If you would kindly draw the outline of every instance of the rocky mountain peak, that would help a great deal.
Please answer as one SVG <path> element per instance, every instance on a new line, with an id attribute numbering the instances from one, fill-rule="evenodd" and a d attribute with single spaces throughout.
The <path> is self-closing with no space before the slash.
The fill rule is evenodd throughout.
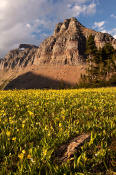
<path id="1" fill-rule="evenodd" d="M 60 23 L 57 24 L 54 32 L 54 35 L 56 35 L 66 31 L 67 30 L 69 30 L 76 31 L 78 28 L 83 27 L 81 23 L 74 17 L 73 17 L 69 19 L 65 19 L 64 22 Z"/>
<path id="2" fill-rule="evenodd" d="M 93 35 L 94 37 L 95 43 L 98 49 L 103 47 L 106 43 L 110 43 L 116 50 L 116 39 L 115 39 L 110 35 L 106 33 L 97 32 L 93 30 L 87 28 L 82 25 L 76 18 L 73 17 L 69 19 L 66 19 L 62 22 L 57 24 L 55 29 L 53 35 L 49 37 L 42 42 L 39 47 L 29 44 L 20 44 L 18 49 L 15 49 L 11 51 L 6 55 L 4 59 L 0 60 L 0 70 L 4 70 L 15 69 L 24 68 L 28 66 L 34 65 L 38 66 L 45 65 L 77 65 L 82 64 L 85 60 L 85 55 L 86 41 L 89 35 Z"/>

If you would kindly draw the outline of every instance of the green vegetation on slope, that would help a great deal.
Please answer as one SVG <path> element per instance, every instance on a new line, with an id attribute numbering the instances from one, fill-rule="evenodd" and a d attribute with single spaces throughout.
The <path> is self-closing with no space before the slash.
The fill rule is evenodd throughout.
<path id="1" fill-rule="evenodd" d="M 87 61 L 88 65 L 86 72 L 86 75 L 83 75 L 82 78 L 82 82 L 83 86 L 85 81 L 85 84 L 91 86 L 92 82 L 95 88 L 98 84 L 98 86 L 102 85 L 100 86 L 112 85 L 116 85 L 116 51 L 112 46 L 110 43 L 106 43 L 102 49 L 97 49 L 96 45 L 95 47 L 94 36 L 90 35 L 87 40 L 86 43 L 86 49 L 85 53 L 87 57 Z"/>
<path id="2" fill-rule="evenodd" d="M 42 175 L 47 174 L 53 175 L 66 174 L 102 174 L 110 172 L 116 172 L 116 141 L 115 143 L 116 135 L 116 88 L 103 88 L 105 89 L 71 90 L 42 90 L 44 91 L 37 90 L 5 91 L 0 91 L 0 174 L 7 175 L 15 174 L 19 175 L 29 174 L 34 175 L 38 174 Z M 75 154 L 71 161 L 58 165 L 54 163 L 54 151 L 58 150 L 60 146 L 68 141 L 69 139 L 83 133 L 91 133 L 91 139 L 81 147 L 78 154 Z"/>

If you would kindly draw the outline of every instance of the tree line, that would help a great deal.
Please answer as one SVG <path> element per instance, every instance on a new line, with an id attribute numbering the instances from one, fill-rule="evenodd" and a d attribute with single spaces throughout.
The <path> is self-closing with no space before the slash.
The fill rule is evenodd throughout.
<path id="1" fill-rule="evenodd" d="M 81 78 L 83 84 L 94 85 L 94 86 L 96 85 L 101 86 L 106 84 L 107 85 L 116 85 L 116 51 L 110 43 L 106 43 L 103 48 L 97 49 L 96 44 L 95 46 L 94 36 L 92 35 L 90 35 L 86 41 L 86 48 L 85 52 L 87 65 L 88 65 L 86 69 L 86 75 L 82 75 Z"/>

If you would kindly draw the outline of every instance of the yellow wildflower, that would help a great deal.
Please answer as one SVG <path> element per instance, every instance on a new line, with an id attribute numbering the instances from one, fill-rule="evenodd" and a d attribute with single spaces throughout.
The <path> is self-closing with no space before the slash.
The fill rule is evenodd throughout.
<path id="1" fill-rule="evenodd" d="M 24 156 L 24 154 L 22 153 L 18 155 L 19 159 L 21 159 L 22 160 Z"/>
<path id="2" fill-rule="evenodd" d="M 33 114 L 33 112 L 29 111 L 28 112 L 31 117 Z"/>
<path id="3" fill-rule="evenodd" d="M 13 137 L 12 140 L 15 141 L 16 141 L 16 137 Z"/>
<path id="4" fill-rule="evenodd" d="M 47 152 L 47 149 L 44 149 L 43 152 L 43 156 L 46 156 Z"/>
<path id="5" fill-rule="evenodd" d="M 62 119 L 65 120 L 65 116 L 63 114 Z"/>
<path id="6" fill-rule="evenodd" d="M 10 131 L 7 131 L 6 134 L 9 138 L 11 134 Z"/>
<path id="7" fill-rule="evenodd" d="M 25 124 L 22 124 L 22 128 L 26 127 L 25 126 Z"/>
<path id="8" fill-rule="evenodd" d="M 27 159 L 31 159 L 31 155 L 29 153 L 27 156 Z"/>
<path id="9" fill-rule="evenodd" d="M 25 154 L 27 152 L 24 150 L 22 150 L 22 153 Z"/>

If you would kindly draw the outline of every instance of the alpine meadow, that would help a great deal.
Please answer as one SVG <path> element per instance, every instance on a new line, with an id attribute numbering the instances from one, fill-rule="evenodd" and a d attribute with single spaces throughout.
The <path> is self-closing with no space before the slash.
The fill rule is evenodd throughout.
<path id="1" fill-rule="evenodd" d="M 101 88 L 97 89 L 64 90 L 24 90 L 4 91 L 0 91 L 0 163 L 0 173 L 9 175 L 14 174 L 18 175 L 31 174 L 57 174 L 73 174 L 77 175 L 94 174 L 115 174 L 116 170 L 116 98 L 116 88 Z M 90 133 L 90 138 L 75 151 L 73 156 L 67 158 L 67 161 L 58 162 L 59 156 L 56 154 L 62 154 L 62 146 L 67 143 L 73 138 L 84 133 Z"/>
<path id="2" fill-rule="evenodd" d="M 116 0 L 22 0 L 0 0 L 0 175 L 116 175 Z"/>

